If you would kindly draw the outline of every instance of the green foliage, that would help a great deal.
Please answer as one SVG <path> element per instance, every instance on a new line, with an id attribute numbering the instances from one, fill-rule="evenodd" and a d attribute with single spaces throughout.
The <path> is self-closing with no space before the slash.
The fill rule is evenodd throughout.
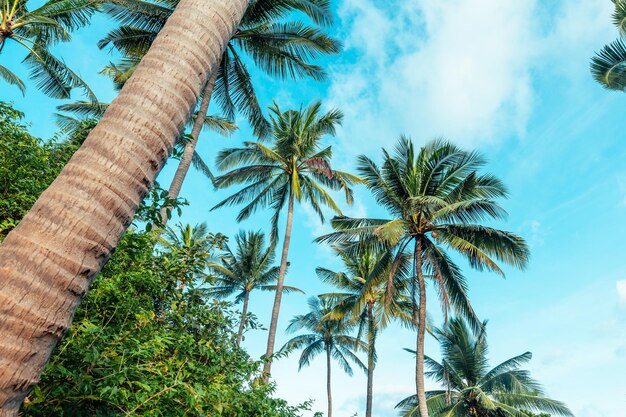
<path id="1" fill-rule="evenodd" d="M 611 43 L 606 45 L 592 58 L 590 67 L 592 75 L 597 82 L 607 89 L 622 91 L 626 88 L 626 45 L 624 41 L 626 38 L 626 0 L 613 0 L 615 7 L 612 19 L 615 26 L 617 27 L 620 37 Z"/>
<path id="2" fill-rule="evenodd" d="M 0 101 L 0 242 L 13 229 L 34 203 L 39 196 L 52 182 L 86 136 L 86 132 L 77 132 L 70 140 L 61 140 L 55 139 L 45 142 L 29 134 L 27 127 L 22 120 L 24 115 L 9 104 Z"/>
<path id="3" fill-rule="evenodd" d="M 238 28 L 223 53 L 217 75 L 213 96 L 228 119 L 233 120 L 237 111 L 247 118 L 258 137 L 265 137 L 269 132 L 269 124 L 263 115 L 247 64 L 250 61 L 267 74 L 280 79 L 297 79 L 308 77 L 319 80 L 326 76 L 325 69 L 311 62 L 321 56 L 338 53 L 342 45 L 318 28 L 291 19 L 298 14 L 318 26 L 329 25 L 333 18 L 328 0 L 251 0 Z M 128 80 L 178 3 L 178 0 L 109 0 L 104 2 L 104 10 L 119 22 L 120 26 L 110 32 L 98 44 L 100 48 L 110 47 L 118 50 L 124 56 L 121 60 L 106 67 L 102 72 L 112 78 L 118 89 Z"/>
<path id="4" fill-rule="evenodd" d="M 532 359 L 532 354 L 527 352 L 507 360 L 491 369 L 488 365 L 488 347 L 484 327 L 477 333 L 473 333 L 465 321 L 456 318 L 451 320 L 447 328 L 436 329 L 434 333 L 441 347 L 442 361 L 438 362 L 426 356 L 427 376 L 441 385 L 442 389 L 426 392 L 429 414 L 434 417 L 519 417 L 524 414 L 533 417 L 550 417 L 546 414 L 537 415 L 532 413 L 547 411 L 555 415 L 572 416 L 571 412 L 563 403 L 546 397 L 539 383 L 532 378 L 529 372 L 520 368 Z M 397 407 L 402 409 L 402 415 L 408 417 L 419 416 L 417 396 L 411 396 L 399 403 Z"/>
<path id="5" fill-rule="evenodd" d="M 244 142 L 245 147 L 224 149 L 218 154 L 216 162 L 219 170 L 231 170 L 216 179 L 217 188 L 226 188 L 234 185 L 245 184 L 244 188 L 216 205 L 212 210 L 220 207 L 246 204 L 237 217 L 237 222 L 246 219 L 261 207 L 270 208 L 273 213 L 271 224 L 271 241 L 276 243 L 278 236 L 278 224 L 281 211 L 293 201 L 309 203 L 322 222 L 325 220 L 321 207 L 325 206 L 341 215 L 341 211 L 328 190 L 343 191 L 348 204 L 352 204 L 353 196 L 352 185 L 363 182 L 360 178 L 348 173 L 332 169 L 331 165 L 332 151 L 331 146 L 323 148 L 321 142 L 324 135 L 334 135 L 343 118 L 343 114 L 336 109 L 321 113 L 321 102 L 315 102 L 303 109 L 282 111 L 276 103 L 270 108 L 271 116 L 271 134 L 273 141 L 271 147 L 258 142 Z"/>
<path id="6" fill-rule="evenodd" d="M 353 376 L 352 362 L 365 372 L 367 368 L 354 352 L 363 351 L 367 348 L 364 343 L 356 338 L 349 335 L 354 325 L 345 319 L 328 319 L 327 315 L 332 311 L 333 307 L 328 298 L 318 297 L 309 298 L 309 310 L 307 314 L 295 316 L 290 322 L 286 332 L 292 333 L 302 329 L 309 333 L 296 336 L 290 340 L 282 347 L 280 352 L 287 354 L 295 350 L 302 350 L 299 362 L 299 369 L 309 365 L 313 358 L 324 352 L 336 360 L 348 375 Z"/>
<path id="7" fill-rule="evenodd" d="M 38 2 L 26 0 L 1 0 L 0 5 L 0 57 L 7 42 L 12 42 L 26 53 L 22 62 L 30 68 L 30 78 L 34 81 L 37 88 L 47 95 L 54 98 L 69 98 L 72 89 L 80 88 L 91 101 L 96 102 L 95 95 L 83 80 L 65 64 L 63 60 L 56 57 L 50 52 L 50 48 L 59 42 L 69 41 L 71 31 L 88 24 L 92 14 L 98 10 L 101 0 L 48 0 L 44 2 Z M 0 65 L 0 80 L 17 87 L 24 93 L 26 88 L 24 82 L 10 69 Z M 15 55 L 5 55 L 8 59 L 15 60 Z M 6 59 L 0 59 L 4 63 Z"/>
<path id="8" fill-rule="evenodd" d="M 272 388 L 255 383 L 259 364 L 250 360 L 245 352 L 236 347 L 232 330 L 233 320 L 227 304 L 208 299 L 204 294 L 202 279 L 191 282 L 184 289 L 178 284 L 186 279 L 190 263 L 194 265 L 199 261 L 180 256 L 181 248 L 175 240 L 163 251 L 153 252 L 154 238 L 150 233 L 128 232 L 114 255 L 94 282 L 91 291 L 77 311 L 74 323 L 45 370 L 41 382 L 25 402 L 23 416 L 97 416 L 102 417 L 125 416 L 243 416 L 294 417 L 309 404 L 292 407 L 285 402 L 271 397 Z M 193 251 L 197 256 L 206 260 L 221 240 L 207 234 L 206 251 Z"/>
<path id="9" fill-rule="evenodd" d="M 319 242 L 336 243 L 349 243 L 358 241 L 362 244 L 395 249 L 394 268 L 409 250 L 417 267 L 418 259 L 424 276 L 433 282 L 446 315 L 450 309 L 469 320 L 475 328 L 481 326 L 468 299 L 466 280 L 460 269 L 450 257 L 448 252 L 456 252 L 468 261 L 469 265 L 478 270 L 489 270 L 504 275 L 498 261 L 520 268 L 526 267 L 529 257 L 529 250 L 524 240 L 515 234 L 482 225 L 482 222 L 503 219 L 507 214 L 496 200 L 507 195 L 506 189 L 499 179 L 489 174 L 480 174 L 479 169 L 486 163 L 478 153 L 466 151 L 445 140 L 432 141 L 418 149 L 408 137 L 401 137 L 392 153 L 383 149 L 383 163 L 380 167 L 365 155 L 359 156 L 357 169 L 378 203 L 387 209 L 389 216 L 385 219 L 335 217 L 331 223 L 336 232 L 317 238 Z M 396 291 L 390 279 L 387 292 L 391 296 Z"/>

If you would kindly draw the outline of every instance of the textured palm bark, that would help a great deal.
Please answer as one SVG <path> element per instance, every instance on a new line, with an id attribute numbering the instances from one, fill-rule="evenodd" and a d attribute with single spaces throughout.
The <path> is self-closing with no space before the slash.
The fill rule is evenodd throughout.
<path id="1" fill-rule="evenodd" d="M 421 417 L 429 417 L 426 400 L 424 381 L 424 347 L 426 320 L 426 287 L 423 275 L 422 266 L 422 252 L 421 241 L 418 237 L 416 241 L 415 256 L 415 260 L 419 290 L 418 323 L 418 327 L 416 345 L 416 374 L 415 378 L 419 412 Z"/>
<path id="2" fill-rule="evenodd" d="M 214 70 L 211 75 L 203 91 L 203 98 L 198 113 L 197 117 L 192 128 L 190 141 L 185 146 L 183 153 L 168 191 L 170 199 L 175 200 L 180 194 L 183 183 L 190 168 L 200 134 L 207 116 L 211 98 L 217 75 L 217 70 Z M 161 210 L 161 220 L 164 225 L 169 221 L 167 214 L 167 208 Z"/>
<path id="3" fill-rule="evenodd" d="M 243 332 L 245 328 L 247 313 L 249 300 L 249 292 L 246 292 L 244 296 L 243 305 L 241 316 L 241 319 L 236 342 L 238 347 L 239 346 L 240 346 L 242 340 L 243 334 Z"/>
<path id="4" fill-rule="evenodd" d="M 327 345 L 326 350 L 327 356 L 326 354 L 327 364 L 327 407 L 328 405 L 327 417 L 332 417 L 332 401 L 331 378 L 331 349 L 330 345 Z"/>
<path id="5" fill-rule="evenodd" d="M 367 382 L 366 405 L 366 417 L 372 417 L 373 393 L 373 380 L 375 364 L 375 342 L 376 336 L 373 315 L 373 304 L 369 303 L 367 308 L 368 320 L 368 361 Z"/>
<path id="6" fill-rule="evenodd" d="M 294 197 L 293 192 L 290 192 L 288 207 L 288 211 L 285 235 L 282 252 L 281 261 L 277 282 L 274 302 L 272 312 L 268 338 L 268 342 L 265 357 L 265 362 L 263 372 L 263 381 L 267 383 L 271 375 L 272 356 L 274 352 L 275 339 L 284 283 L 285 274 L 287 269 L 289 245 L 290 243 L 293 217 L 294 201 Z"/>
<path id="7" fill-rule="evenodd" d="M 110 106 L 100 122 L 51 186 L 45 191 L 22 221 L 6 238 L 0 249 L 0 382 L 0 417 L 15 416 L 24 398 L 37 382 L 53 349 L 70 325 L 76 308 L 85 295 L 94 276 L 100 271 L 132 220 L 132 216 L 162 167 L 187 119 L 210 72 L 215 71 L 223 50 L 239 22 L 247 5 L 247 0 L 181 0 L 179 5 L 130 80 Z"/>

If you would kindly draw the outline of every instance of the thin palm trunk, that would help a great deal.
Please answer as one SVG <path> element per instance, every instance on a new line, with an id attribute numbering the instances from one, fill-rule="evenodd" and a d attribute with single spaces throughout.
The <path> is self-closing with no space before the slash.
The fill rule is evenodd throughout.
<path id="1" fill-rule="evenodd" d="M 327 358 L 327 396 L 328 406 L 327 417 L 332 417 L 332 404 L 331 381 L 331 347 L 329 343 L 326 348 Z"/>
<path id="2" fill-rule="evenodd" d="M 415 244 L 415 265 L 419 290 L 418 323 L 416 347 L 416 370 L 415 381 L 419 407 L 420 417 L 428 417 L 428 412 L 425 393 L 424 380 L 424 345 L 426 321 L 426 287 L 423 275 L 422 266 L 422 248 L 420 238 L 418 237 Z"/>
<path id="3" fill-rule="evenodd" d="M 22 221 L 6 238 L 0 249 L 0 335 L 0 417 L 12 417 L 16 415 L 23 400 L 37 382 L 51 352 L 70 325 L 75 309 L 87 292 L 93 278 L 101 269 L 132 220 L 132 216 L 165 162 L 198 97 L 209 72 L 215 71 L 223 50 L 238 25 L 247 5 L 247 0 L 182 0 L 131 78 L 106 112 L 102 119 L 51 186 L 45 191 Z"/>
<path id="4" fill-rule="evenodd" d="M 216 81 L 218 71 L 214 70 L 207 82 L 203 92 L 203 98 L 199 109 L 198 114 L 193 126 L 190 140 L 186 144 L 181 158 L 169 189 L 169 198 L 173 200 L 179 196 L 184 181 L 191 165 L 199 137 L 206 119 L 214 86 Z M 164 225 L 169 221 L 167 214 L 167 208 L 161 209 L 161 220 Z"/>
<path id="5" fill-rule="evenodd" d="M 294 193 L 290 190 L 285 236 L 283 244 L 280 267 L 276 287 L 275 299 L 273 306 L 268 338 L 268 342 L 265 357 L 265 362 L 263 372 L 263 380 L 268 383 L 271 373 L 272 357 L 274 350 L 275 340 L 279 313 L 282 296 L 285 275 L 287 267 L 289 246 L 291 237 L 294 203 Z"/>
<path id="6" fill-rule="evenodd" d="M 368 303 L 368 362 L 367 383 L 366 406 L 366 417 L 372 417 L 373 388 L 373 381 L 375 362 L 374 360 L 375 356 L 375 330 L 373 316 L 373 305 Z"/>
<path id="7" fill-rule="evenodd" d="M 237 340 L 237 347 L 241 344 L 243 333 L 245 327 L 248 307 L 249 297 L 249 292 L 246 292 L 244 296 L 243 305 L 241 316 L 241 320 L 238 333 Z"/>

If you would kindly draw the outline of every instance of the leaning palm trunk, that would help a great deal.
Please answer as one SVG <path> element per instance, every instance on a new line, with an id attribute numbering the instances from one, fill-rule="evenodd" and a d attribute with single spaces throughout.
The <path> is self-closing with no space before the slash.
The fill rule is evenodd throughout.
<path id="1" fill-rule="evenodd" d="M 376 337 L 373 316 L 373 306 L 369 303 L 367 312 L 368 316 L 368 355 L 367 378 L 366 410 L 366 417 L 372 417 L 373 388 L 373 379 L 375 363 L 375 339 Z"/>
<path id="2" fill-rule="evenodd" d="M 415 265 L 417 276 L 419 291 L 418 324 L 416 345 L 416 373 L 415 377 L 416 387 L 420 417 L 428 417 L 428 410 L 426 400 L 424 382 L 424 347 L 426 320 L 426 286 L 424 280 L 422 268 L 422 248 L 420 238 L 416 239 L 415 254 Z"/>
<path id="3" fill-rule="evenodd" d="M 200 93 L 209 73 L 216 70 L 222 51 L 238 24 L 247 5 L 247 0 L 182 0 L 132 77 L 108 109 L 97 126 L 51 186 L 45 191 L 19 225 L 6 238 L 0 249 L 0 335 L 0 417 L 15 416 L 24 398 L 36 383 L 53 349 L 69 326 L 76 307 L 85 295 L 94 276 L 100 271 L 131 221 L 133 214 L 165 162 Z"/>
<path id="4" fill-rule="evenodd" d="M 238 347 L 239 346 L 240 346 L 243 336 L 243 331 L 244 331 L 247 318 L 247 314 L 249 299 L 249 292 L 246 292 L 244 296 L 243 305 L 241 316 L 241 319 L 236 342 Z"/>
<path id="5" fill-rule="evenodd" d="M 169 189 L 169 198 L 173 200 L 177 199 L 179 195 L 184 181 L 191 165 L 199 137 L 206 119 L 213 89 L 216 81 L 218 63 L 213 71 L 211 76 L 206 85 L 203 92 L 203 98 L 199 109 L 198 114 L 193 126 L 190 139 L 186 144 L 181 158 Z M 161 220 L 164 225 L 169 221 L 167 214 L 167 208 L 161 209 Z"/>
<path id="6" fill-rule="evenodd" d="M 265 362 L 263 372 L 263 380 L 268 383 L 271 373 L 272 357 L 274 350 L 275 340 L 279 313 L 288 259 L 288 253 L 291 236 L 294 204 L 294 192 L 290 191 L 285 235 L 278 278 L 276 288 L 274 304 L 273 306 L 268 338 L 268 342 L 265 357 Z"/>
<path id="7" fill-rule="evenodd" d="M 326 349 L 327 363 L 327 407 L 328 405 L 327 417 L 332 417 L 332 401 L 331 378 L 331 349 L 328 345 Z"/>

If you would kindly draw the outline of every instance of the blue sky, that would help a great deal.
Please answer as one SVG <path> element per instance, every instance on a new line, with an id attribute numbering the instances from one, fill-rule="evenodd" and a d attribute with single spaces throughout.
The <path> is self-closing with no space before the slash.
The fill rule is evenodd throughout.
<path id="1" fill-rule="evenodd" d="M 475 272 L 464 266 L 471 286 L 470 297 L 481 318 L 487 319 L 492 364 L 529 350 L 535 354 L 529 368 L 551 396 L 566 402 L 578 417 L 621 417 L 626 403 L 626 265 L 624 261 L 626 225 L 626 150 L 623 128 L 626 117 L 626 95 L 604 90 L 592 80 L 587 66 L 594 51 L 618 35 L 610 20 L 612 3 L 588 0 L 523 1 L 481 0 L 336 0 L 337 35 L 346 44 L 343 55 L 324 61 L 330 74 L 327 81 L 276 82 L 259 73 L 255 74 L 260 95 L 268 106 L 273 98 L 284 108 L 320 99 L 329 107 L 337 106 L 346 113 L 345 123 L 335 138 L 326 138 L 334 146 L 336 167 L 351 170 L 356 155 L 364 153 L 378 160 L 380 147 L 392 147 L 400 133 L 411 136 L 418 145 L 440 135 L 468 148 L 477 148 L 490 160 L 486 170 L 499 176 L 509 187 L 511 196 L 503 204 L 510 214 L 508 221 L 497 225 L 525 236 L 532 248 L 532 261 L 526 272 L 508 271 L 506 281 L 492 274 Z M 307 296 L 293 295 L 284 298 L 280 326 L 284 330 L 291 316 L 306 312 L 306 297 L 328 290 L 315 278 L 315 266 L 340 267 L 326 248 L 314 245 L 311 239 L 328 230 L 306 207 L 297 208 L 287 283 L 305 289 Z M 414 344 L 414 335 L 394 326 L 381 335 L 375 381 L 375 416 L 394 416 L 393 405 L 413 391 L 412 358 L 401 350 Z M 232 236 L 238 229 L 267 229 L 267 216 L 261 213 L 240 225 L 233 221 L 236 209 L 208 210 L 228 193 L 215 193 L 207 180 L 192 172 L 181 192 L 190 202 L 181 221 L 191 223 L 207 222 L 212 229 Z M 60 54 L 89 81 L 104 102 L 115 96 L 110 83 L 96 72 L 112 58 L 94 47 L 109 25 L 100 17 L 92 27 L 77 34 L 72 44 L 59 47 Z M 325 379 L 322 359 L 298 374 L 296 355 L 273 365 L 279 394 L 293 402 L 315 399 L 315 410 L 325 410 Z M 14 102 L 26 115 L 34 133 L 46 139 L 55 131 L 52 115 L 59 102 L 48 99 L 30 87 L 26 98 L 2 84 L 0 98 Z M 365 378 L 347 378 L 336 369 L 334 400 L 337 416 L 364 415 Z M 217 150 L 251 139 L 249 128 L 244 127 L 228 140 L 206 131 L 200 141 L 199 152 L 211 161 Z M 356 205 L 344 211 L 350 216 L 383 215 L 364 189 L 358 189 Z M 251 310 L 267 324 L 272 297 L 261 293 L 253 298 Z M 263 354 L 266 332 L 250 332 L 244 343 L 253 355 Z M 158 180 L 167 185 L 173 169 L 168 165 Z M 437 345 L 431 340 L 427 342 L 427 354 L 438 357 Z M 288 337 L 281 334 L 278 345 Z"/>

